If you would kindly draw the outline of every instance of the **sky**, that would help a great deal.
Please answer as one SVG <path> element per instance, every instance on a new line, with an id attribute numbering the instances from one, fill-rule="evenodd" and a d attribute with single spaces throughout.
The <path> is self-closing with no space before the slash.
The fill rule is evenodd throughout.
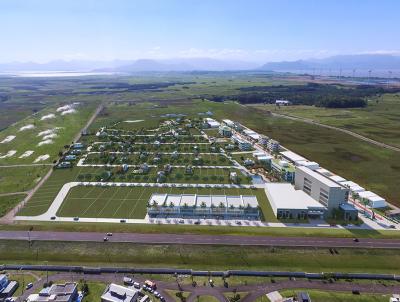
<path id="1" fill-rule="evenodd" d="M 205 0 L 24 0 L 0 0 L 0 62 L 24 61 L 44 62 L 55 60 L 130 60 L 144 58 L 154 59 L 203 57 L 260 62 L 314 58 L 320 58 L 341 54 L 377 53 L 400 54 L 400 17 L 400 1 L 396 0 Z"/>

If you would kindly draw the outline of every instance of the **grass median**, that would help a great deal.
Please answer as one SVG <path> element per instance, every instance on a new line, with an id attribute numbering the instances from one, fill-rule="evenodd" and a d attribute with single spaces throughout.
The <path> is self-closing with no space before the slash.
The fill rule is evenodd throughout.
<path id="1" fill-rule="evenodd" d="M 231 269 L 254 270 L 296 271 L 317 272 L 358 272 L 381 273 L 397 273 L 400 268 L 400 254 L 393 250 L 353 249 L 346 248 L 338 249 L 338 254 L 330 254 L 329 249 L 319 248 L 281 248 L 237 246 L 189 245 L 153 245 L 126 243 L 100 242 L 72 242 L 34 241 L 30 248 L 28 242 L 23 241 L 5 240 L 0 242 L 0 251 L 3 263 L 42 264 L 48 261 L 49 264 L 130 267 L 183 268 L 202 270 L 224 270 Z"/>

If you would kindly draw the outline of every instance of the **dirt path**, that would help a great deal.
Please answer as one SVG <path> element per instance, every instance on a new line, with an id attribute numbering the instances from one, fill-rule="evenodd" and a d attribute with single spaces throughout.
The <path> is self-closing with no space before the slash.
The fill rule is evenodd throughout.
<path id="1" fill-rule="evenodd" d="M 369 138 L 349 130 L 320 123 L 310 119 L 295 116 L 287 115 L 284 114 L 272 113 L 273 116 L 299 121 L 314 125 L 338 131 L 348 134 L 354 137 L 375 145 L 383 148 L 398 152 L 400 152 L 400 148 L 380 142 Z"/>
<path id="2" fill-rule="evenodd" d="M 0 197 L 9 196 L 18 195 L 27 194 L 30 192 L 28 191 L 22 191 L 24 192 L 20 192 L 4 193 L 0 194 Z"/>
<path id="3" fill-rule="evenodd" d="M 32 197 L 36 192 L 47 180 L 51 175 L 53 171 L 53 167 L 51 167 L 44 177 L 40 180 L 32 190 L 30 190 L 25 198 L 4 216 L 0 220 L 0 224 L 13 224 L 15 216 L 21 208 L 25 206 L 25 205 Z M 82 129 L 76 135 L 73 140 L 74 142 L 78 141 L 81 137 L 83 132 L 87 130 L 87 129 L 95 119 L 100 112 L 104 108 L 104 104 L 100 104 Z M 49 164 L 52 166 L 54 164 Z"/>

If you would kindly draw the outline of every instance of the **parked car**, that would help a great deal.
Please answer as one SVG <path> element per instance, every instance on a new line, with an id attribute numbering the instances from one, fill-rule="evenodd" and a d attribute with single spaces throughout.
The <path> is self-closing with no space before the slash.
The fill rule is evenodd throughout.
<path id="1" fill-rule="evenodd" d="M 133 282 L 132 278 L 128 277 L 124 277 L 123 280 L 124 284 L 127 285 L 132 285 L 133 283 Z"/>
<path id="2" fill-rule="evenodd" d="M 134 282 L 133 285 L 136 289 L 140 289 L 140 284 L 138 282 Z"/>

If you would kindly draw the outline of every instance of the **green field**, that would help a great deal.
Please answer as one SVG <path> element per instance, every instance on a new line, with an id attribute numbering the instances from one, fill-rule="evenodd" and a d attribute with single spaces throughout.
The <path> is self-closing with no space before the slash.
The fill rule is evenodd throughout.
<path id="1" fill-rule="evenodd" d="M 387 302 L 392 295 L 386 294 L 378 294 L 362 293 L 359 295 L 355 295 L 350 292 L 323 291 L 319 290 L 307 290 L 309 289 L 304 290 L 298 289 L 300 290 L 284 290 L 280 292 L 283 297 L 291 297 L 296 296 L 299 291 L 303 291 L 308 292 L 313 302 L 339 302 L 343 301 L 350 302 Z M 268 301 L 266 300 L 255 300 L 258 301 Z"/>
<path id="2" fill-rule="evenodd" d="M 70 143 L 74 137 L 86 123 L 90 116 L 95 111 L 95 105 L 81 105 L 76 108 L 76 113 L 63 115 L 56 112 L 57 106 L 52 106 L 26 118 L 5 130 L 0 132 L 0 141 L 11 134 L 17 137 L 8 143 L 0 144 L 0 155 L 6 154 L 9 150 L 16 150 L 17 152 L 14 156 L 2 159 L 0 159 L 0 165 L 13 164 L 31 164 L 38 156 L 46 154 L 51 155 L 48 159 L 40 162 L 49 163 L 58 158 L 58 152 L 63 150 L 63 146 Z M 37 146 L 43 139 L 44 135 L 38 136 L 41 132 L 54 129 L 55 138 L 49 138 L 53 143 Z M 23 158 L 19 158 L 24 152 L 29 150 L 35 151 L 31 156 Z M 19 131 L 21 127 L 33 124 L 35 128 L 22 131 Z M 49 114 L 54 114 L 55 118 L 42 120 L 40 118 Z"/>
<path id="3" fill-rule="evenodd" d="M 27 241 L 0 241 L 0 251 L 3 263 L 11 263 L 38 264 L 46 262 L 50 264 L 62 263 L 72 265 L 90 265 L 95 266 L 100 265 L 128 267 L 168 267 L 187 268 L 207 270 L 244 269 L 290 271 L 325 272 L 343 272 L 398 273 L 400 266 L 400 256 L 396 250 L 350 249 L 338 249 L 339 254 L 331 255 L 328 249 L 306 248 L 274 248 L 251 246 L 234 246 L 186 245 L 145 245 L 128 243 L 98 242 L 73 242 L 49 241 L 33 242 L 31 248 L 27 248 Z"/>
<path id="4" fill-rule="evenodd" d="M 306 118 L 325 124 L 334 126 L 352 131 L 381 142 L 400 147 L 400 94 L 387 94 L 382 96 L 372 98 L 368 103 L 367 108 L 362 108 L 350 109 L 352 108 L 340 109 L 325 108 L 310 106 L 281 106 L 280 108 L 273 105 L 256 105 L 256 107 L 273 112 Z"/>
<path id="5" fill-rule="evenodd" d="M 33 188 L 36 183 L 43 177 L 50 168 L 49 166 L 36 166 L 20 167 L 16 166 L 12 167 L 0 167 L 0 194 L 5 193 L 24 192 L 29 190 Z"/>
<path id="6" fill-rule="evenodd" d="M 18 215 L 27 216 L 33 216 L 43 214 L 48 208 L 61 188 L 66 182 L 77 181 L 81 180 L 81 177 L 90 175 L 90 179 L 85 178 L 85 181 L 96 181 L 95 176 L 101 174 L 106 169 L 98 167 L 76 167 L 71 169 L 55 170 L 51 176 L 47 181 L 36 193 Z M 202 168 L 194 169 L 193 175 L 184 175 L 184 168 L 175 168 L 167 177 L 166 182 L 191 183 L 229 183 L 229 172 L 233 169 L 216 169 Z M 150 182 L 154 182 L 157 170 L 152 168 L 148 175 L 117 175 L 111 179 L 111 181 L 128 182 L 141 182 L 145 183 Z M 244 176 L 238 176 L 244 184 L 249 183 L 249 180 Z"/>
<path id="7" fill-rule="evenodd" d="M 157 164 L 183 165 L 216 166 L 232 166 L 232 162 L 225 156 L 221 154 L 202 154 L 198 155 L 192 154 L 178 154 L 175 159 L 171 154 L 161 154 L 160 159 Z M 139 165 L 145 162 L 149 164 L 153 164 L 154 160 L 155 154 L 150 154 L 145 158 L 140 159 L 140 154 L 129 154 L 127 155 L 115 154 L 115 159 L 113 162 L 114 164 L 121 162 L 132 165 Z M 101 154 L 95 153 L 90 153 L 85 160 L 83 164 L 104 164 L 109 163 L 107 158 L 102 158 Z M 196 157 L 202 161 L 200 162 L 195 162 Z"/>
<path id="8" fill-rule="evenodd" d="M 18 194 L 16 195 L 4 196 L 0 196 L 0 217 L 4 216 L 7 213 L 12 209 L 20 202 L 21 202 L 26 195 L 24 194 Z"/>
<path id="9" fill-rule="evenodd" d="M 81 217 L 100 218 L 124 218 L 129 219 L 133 218 L 142 219 L 145 217 L 147 203 L 152 193 L 169 194 L 189 194 L 210 195 L 214 194 L 221 195 L 256 195 L 265 217 L 270 221 L 276 221 L 273 214 L 263 189 L 243 189 L 219 188 L 215 189 L 207 188 L 164 188 L 142 187 L 87 187 L 81 186 L 72 188 L 58 211 L 57 216 L 66 217 L 73 217 L 77 216 Z"/>

